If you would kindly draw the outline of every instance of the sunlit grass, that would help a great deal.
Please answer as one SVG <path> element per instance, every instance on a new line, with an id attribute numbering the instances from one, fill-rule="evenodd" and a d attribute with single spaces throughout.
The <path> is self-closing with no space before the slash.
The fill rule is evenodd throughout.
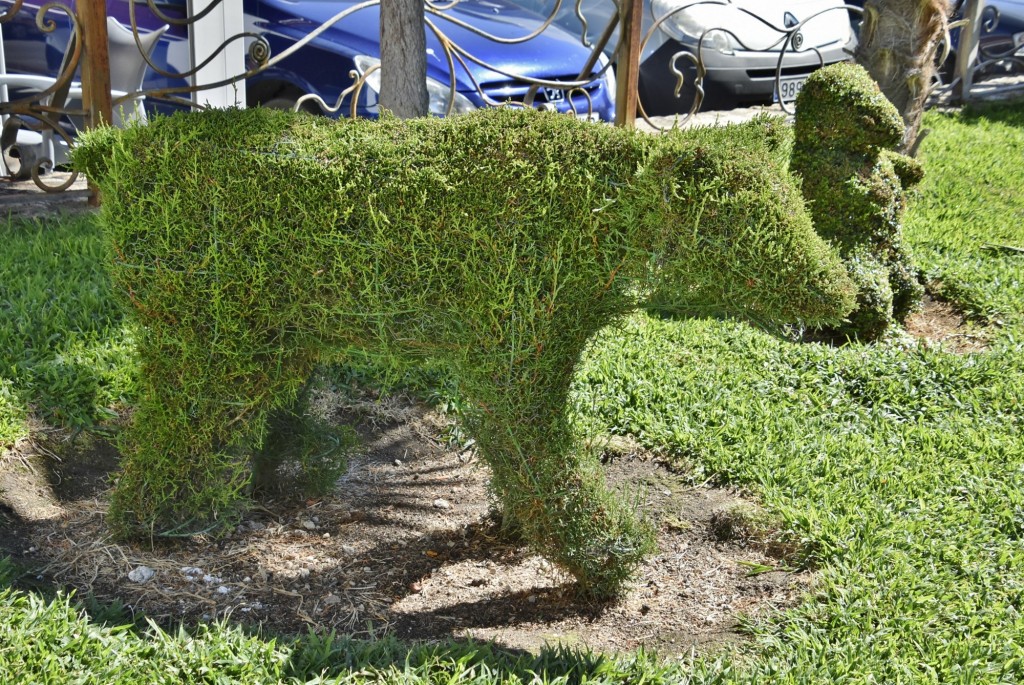
<path id="1" fill-rule="evenodd" d="M 84 682 L 307 682 L 323 674 L 331 682 L 448 683 L 560 682 L 615 683 L 1024 683 L 1024 358 L 1024 255 L 985 246 L 1024 247 L 1024 199 L 1019 192 L 1024 145 L 1024 109 L 1018 104 L 968 116 L 930 115 L 923 156 L 929 174 L 908 216 L 908 232 L 929 278 L 944 295 L 990 324 L 991 350 L 966 356 L 906 342 L 838 347 L 786 342 L 738 324 L 706 320 L 683 322 L 638 316 L 603 334 L 586 357 L 575 388 L 581 423 L 594 430 L 630 433 L 665 456 L 684 480 L 728 482 L 747 491 L 783 522 L 787 535 L 805 551 L 804 566 L 818 573 L 812 592 L 796 609 L 747 624 L 754 639 L 731 652 L 672 667 L 643 654 L 618 658 L 566 651 L 530 657 L 459 643 L 422 647 L 391 641 L 364 643 L 308 637 L 274 641 L 225 626 L 201 626 L 191 634 L 111 628 L 76 612 L 64 598 L 44 600 L 23 591 L 0 592 L 0 671 L 15 682 L 66 681 L 70 673 Z M 34 285 L 2 284 L 0 429 L 16 435 L 29 414 L 87 423 L 131 393 L 130 341 L 108 296 L 77 295 L 104 289 L 98 236 L 88 222 L 79 224 L 14 228 L 11 243 L 36 252 L 0 255 L 4 269 L 20 269 Z M 51 400 L 78 375 L 69 368 L 84 368 L 102 391 L 73 393 L 74 402 Z M 65 282 L 53 291 L 64 304 L 48 306 L 43 295 L 53 277 Z M 433 374 L 410 375 L 413 386 L 438 382 Z M 374 372 L 357 366 L 347 372 L 363 380 Z M 0 580 L 15 575 L 0 563 Z M 18 335 L 31 343 L 11 348 Z"/>
<path id="2" fill-rule="evenodd" d="M 51 423 L 79 429 L 98 424 L 134 391 L 134 365 L 131 338 L 112 295 L 104 264 L 106 247 L 90 215 L 77 215 L 44 222 L 11 222 L 0 228 L 4 243 L 0 255 L 0 355 L 0 446 L 27 434 L 26 418 L 32 415 Z"/>
<path id="3" fill-rule="evenodd" d="M 909 216 L 910 236 L 930 277 L 943 295 L 997 327 L 991 330 L 992 351 L 961 356 L 925 345 L 898 343 L 837 348 L 787 343 L 735 324 L 706 321 L 676 322 L 637 317 L 619 331 L 607 331 L 581 373 L 580 402 L 598 428 L 639 435 L 647 445 L 663 451 L 684 476 L 701 481 L 709 477 L 743 487 L 783 520 L 789 536 L 805 545 L 808 565 L 820 571 L 814 594 L 796 609 L 751 626 L 756 638 L 739 658 L 707 667 L 707 681 L 793 683 L 820 682 L 954 682 L 1007 683 L 1024 681 L 1024 439 L 1024 255 L 985 248 L 989 245 L 1024 246 L 1024 197 L 1020 193 L 1020 162 L 1024 157 L 1024 117 L 1020 108 L 1006 107 L 978 116 L 929 116 L 934 132 L 922 150 L 929 175 Z"/>

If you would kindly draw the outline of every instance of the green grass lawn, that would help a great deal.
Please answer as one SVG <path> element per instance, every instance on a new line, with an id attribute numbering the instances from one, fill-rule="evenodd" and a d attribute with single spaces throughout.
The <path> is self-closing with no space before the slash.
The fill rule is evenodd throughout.
<path id="1" fill-rule="evenodd" d="M 0 385 L 0 448 L 27 434 L 26 420 L 31 412 L 49 423 L 78 428 L 95 426 L 132 393 L 134 372 L 131 338 L 116 302 L 111 297 L 109 280 L 103 267 L 106 247 L 91 217 L 84 215 L 59 221 L 11 223 L 2 228 L 3 247 L 0 251 Z"/>
<path id="2" fill-rule="evenodd" d="M 1024 248 L 1024 196 L 1020 195 L 1024 139 L 1024 103 L 964 115 L 930 115 L 922 155 L 928 174 L 908 217 L 908 235 L 934 289 L 970 312 L 991 337 L 988 352 L 960 355 L 900 340 L 880 345 L 835 347 L 782 341 L 742 325 L 704 320 L 682 322 L 637 316 L 600 335 L 581 368 L 575 397 L 584 423 L 596 430 L 630 433 L 667 456 L 684 479 L 725 481 L 745 489 L 776 517 L 819 575 L 811 593 L 797 608 L 747 624 L 753 639 L 739 647 L 685 664 L 664 665 L 644 654 L 613 659 L 565 651 L 518 658 L 477 645 L 405 646 L 395 642 L 353 643 L 305 637 L 272 641 L 223 627 L 199 627 L 194 635 L 109 627 L 71 608 L 66 598 L 46 600 L 20 589 L 0 592 L 0 671 L 9 682 L 305 682 L 325 670 L 340 682 L 531 682 L 546 682 L 853 683 L 1024 683 L 1024 329 L 1024 254 L 1004 247 Z M 18 437 L 28 414 L 87 427 L 131 394 L 130 340 L 104 290 L 97 233 L 90 224 L 9 227 L 2 268 L 25 276 L 0 286 L 0 441 Z"/>

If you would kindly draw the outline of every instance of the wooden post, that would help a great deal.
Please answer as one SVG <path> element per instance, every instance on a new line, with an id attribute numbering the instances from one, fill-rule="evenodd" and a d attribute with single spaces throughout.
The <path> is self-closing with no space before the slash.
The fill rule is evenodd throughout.
<path id="1" fill-rule="evenodd" d="M 640 46 L 643 0 L 619 0 L 620 20 L 620 39 L 617 52 L 617 87 L 615 125 L 626 128 L 633 128 L 635 124 L 638 95 Z"/>
<path id="2" fill-rule="evenodd" d="M 965 26 L 961 27 L 954 74 L 954 79 L 961 79 L 954 88 L 952 98 L 954 102 L 963 103 L 969 101 L 973 78 L 971 68 L 978 56 L 980 35 L 981 31 L 983 3 L 979 0 L 967 0 L 964 7 L 963 18 L 970 22 Z"/>
<path id="3" fill-rule="evenodd" d="M 105 0 L 79 0 L 77 5 L 78 15 L 81 25 L 84 53 L 81 71 L 83 96 L 83 108 L 87 111 L 86 128 L 93 128 L 101 123 L 110 124 L 112 120 L 112 113 L 106 6 Z"/>
<path id="4" fill-rule="evenodd" d="M 82 35 L 83 54 L 81 72 L 83 108 L 86 112 L 85 128 L 90 129 L 104 123 L 108 125 L 112 122 L 112 104 L 109 59 L 109 49 L 105 0 L 78 0 L 77 9 Z M 98 206 L 100 202 L 99 190 L 90 182 L 89 187 L 91 194 L 88 201 L 91 206 Z"/>

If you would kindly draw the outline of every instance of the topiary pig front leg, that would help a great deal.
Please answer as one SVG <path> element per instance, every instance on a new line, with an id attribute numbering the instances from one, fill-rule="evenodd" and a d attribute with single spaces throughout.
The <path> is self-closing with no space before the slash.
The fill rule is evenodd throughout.
<path id="1" fill-rule="evenodd" d="M 492 471 L 491 487 L 503 509 L 504 520 L 522 534 L 532 548 L 575 577 L 583 594 L 599 600 L 615 596 L 647 554 L 654 550 L 653 532 L 628 506 L 607 489 L 598 458 L 578 442 L 566 418 L 565 409 L 568 379 L 545 384 L 527 370 L 519 374 L 513 368 L 505 383 L 491 385 L 485 399 L 475 401 L 479 411 L 468 425 L 477 441 L 480 454 Z"/>

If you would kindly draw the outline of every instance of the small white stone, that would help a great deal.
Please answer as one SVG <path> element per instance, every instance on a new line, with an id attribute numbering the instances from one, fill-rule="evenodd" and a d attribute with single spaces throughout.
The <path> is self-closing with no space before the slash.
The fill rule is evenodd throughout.
<path id="1" fill-rule="evenodd" d="M 243 580 L 244 583 L 250 583 L 252 579 L 248 576 L 246 576 Z"/>
<path id="2" fill-rule="evenodd" d="M 438 498 L 433 501 L 433 507 L 438 509 L 447 510 L 451 508 L 451 504 L 446 500 L 442 498 Z"/>
<path id="3" fill-rule="evenodd" d="M 228 594 L 231 590 L 226 586 L 221 585 L 217 589 L 217 593 L 220 594 Z"/>
<path id="4" fill-rule="evenodd" d="M 129 572 L 128 577 L 129 580 L 136 583 L 144 583 L 149 581 L 155 576 L 155 572 L 153 569 L 146 566 L 139 566 Z"/>
<path id="5" fill-rule="evenodd" d="M 317 524 L 311 520 L 304 520 L 301 525 L 308 530 L 314 530 L 317 528 Z"/>
<path id="6" fill-rule="evenodd" d="M 399 467 L 402 465 L 402 461 L 400 459 L 396 459 L 392 462 L 395 467 Z"/>

